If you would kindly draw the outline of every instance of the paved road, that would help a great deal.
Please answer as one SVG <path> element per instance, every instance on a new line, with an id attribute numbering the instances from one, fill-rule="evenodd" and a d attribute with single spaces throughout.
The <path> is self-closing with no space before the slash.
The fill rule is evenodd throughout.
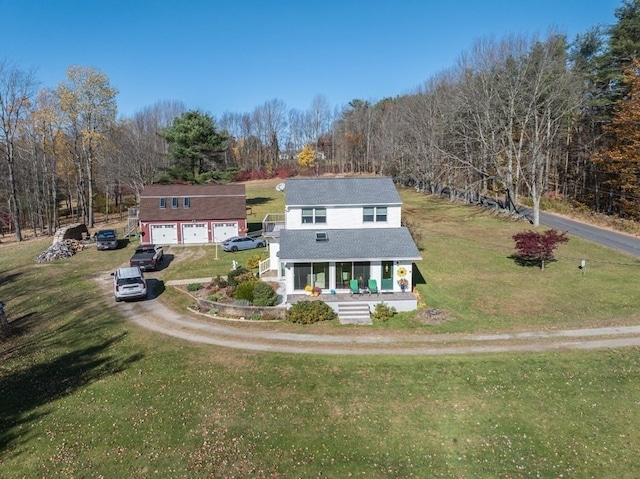
<path id="1" fill-rule="evenodd" d="M 559 216 L 544 212 L 540 212 L 540 223 L 560 231 L 565 231 L 570 234 L 637 257 L 640 257 L 640 239 L 633 236 L 608 230 L 603 229 Z"/>

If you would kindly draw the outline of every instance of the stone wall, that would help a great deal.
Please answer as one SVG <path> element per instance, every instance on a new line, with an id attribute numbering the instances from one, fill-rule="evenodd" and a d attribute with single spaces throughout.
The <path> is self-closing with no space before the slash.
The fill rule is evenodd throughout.
<path id="1" fill-rule="evenodd" d="M 218 311 L 220 313 L 234 317 L 248 319 L 251 315 L 256 313 L 276 319 L 285 320 L 286 309 L 282 307 L 241 306 L 232 304 L 215 302 L 203 299 L 197 299 L 198 305 L 203 312 L 206 312 L 213 309 Z"/>

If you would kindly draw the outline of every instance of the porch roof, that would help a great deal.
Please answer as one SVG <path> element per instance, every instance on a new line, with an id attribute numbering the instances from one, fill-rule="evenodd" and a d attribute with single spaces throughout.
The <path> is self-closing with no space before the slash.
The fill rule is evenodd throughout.
<path id="1" fill-rule="evenodd" d="M 280 234 L 280 247 L 279 256 L 281 260 L 301 262 L 322 261 L 350 261 L 399 260 L 416 261 L 422 259 L 418 250 L 407 228 L 398 228 L 345 229 L 299 230 L 282 230 Z M 326 233 L 326 240 L 316 240 L 316 232 Z"/>

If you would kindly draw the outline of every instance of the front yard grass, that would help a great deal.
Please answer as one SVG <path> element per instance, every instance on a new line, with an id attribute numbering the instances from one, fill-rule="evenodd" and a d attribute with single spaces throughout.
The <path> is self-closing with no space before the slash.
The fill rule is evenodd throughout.
<path id="1" fill-rule="evenodd" d="M 624 325 L 640 321 L 640 311 L 637 304 L 637 283 L 629 279 L 637 277 L 640 267 L 640 260 L 574 237 L 557 250 L 556 259 L 543 272 L 535 267 L 519 266 L 512 257 L 515 250 L 512 235 L 532 228 L 530 224 L 521 221 L 517 222 L 494 216 L 486 210 L 453 204 L 448 201 L 430 198 L 411 189 L 400 189 L 403 200 L 403 221 L 409 225 L 423 259 L 416 263 L 416 287 L 426 308 L 441 311 L 446 320 L 437 324 L 421 322 L 411 313 L 397 314 L 391 321 L 375 323 L 372 329 L 426 329 L 433 332 L 487 332 L 508 330 L 577 328 L 598 325 Z M 185 257 L 166 269 L 166 279 L 183 279 L 226 275 L 231 268 L 233 259 L 245 267 L 249 256 L 269 253 L 263 249 L 226 253 L 212 246 L 199 247 L 173 247 L 177 258 Z M 283 195 L 275 190 L 275 179 L 255 187 L 250 183 L 247 187 L 248 202 L 253 203 L 254 216 L 261 219 L 268 213 L 279 213 Z M 316 324 L 312 328 L 325 329 L 333 325 Z M 578 268 L 583 258 L 588 266 L 583 271 Z"/>
<path id="2" fill-rule="evenodd" d="M 14 245 L 0 245 L 0 296 L 14 325 L 11 335 L 0 337 L 0 477 L 148 477 L 171 478 L 231 477 L 459 477 L 516 478 L 539 477 L 638 477 L 640 441 L 640 349 L 473 355 L 466 357 L 357 357 L 256 353 L 188 343 L 139 328 L 121 317 L 110 296 L 105 296 L 95 277 L 129 259 L 130 249 L 100 252 L 90 249 L 68 259 L 39 265 L 33 259 L 52 241 L 48 238 Z M 574 239 L 559 251 L 559 258 L 544 273 L 516 266 L 510 259 L 510 231 L 520 231 L 525 224 L 503 222 L 476 211 L 437 202 L 403 191 L 410 218 L 424 218 L 419 227 L 424 258 L 419 266 L 426 282 L 419 286 L 428 305 L 448 312 L 453 319 L 445 325 L 427 327 L 428 331 L 507 329 L 637 322 L 637 294 L 630 278 L 637 277 L 637 261 Z M 163 274 L 200 276 L 209 269 L 176 257 Z M 181 293 L 167 289 L 160 297 L 171 302 L 187 301 Z M 381 328 L 416 328 L 407 315 L 404 326 L 381 324 Z M 576 267 L 584 256 L 588 262 L 584 278 Z"/>

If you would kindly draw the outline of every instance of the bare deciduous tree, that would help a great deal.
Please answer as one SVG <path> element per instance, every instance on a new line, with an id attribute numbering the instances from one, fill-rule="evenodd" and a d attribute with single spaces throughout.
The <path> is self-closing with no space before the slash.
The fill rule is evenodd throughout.
<path id="1" fill-rule="evenodd" d="M 16 175 L 16 157 L 17 137 L 21 122 L 25 121 L 30 103 L 35 94 L 36 82 L 33 73 L 25 71 L 12 65 L 6 61 L 1 61 L 0 66 L 0 153 L 7 167 L 10 208 L 17 241 L 22 241 L 22 235 L 20 221 L 20 203 L 18 195 L 18 181 Z"/>

